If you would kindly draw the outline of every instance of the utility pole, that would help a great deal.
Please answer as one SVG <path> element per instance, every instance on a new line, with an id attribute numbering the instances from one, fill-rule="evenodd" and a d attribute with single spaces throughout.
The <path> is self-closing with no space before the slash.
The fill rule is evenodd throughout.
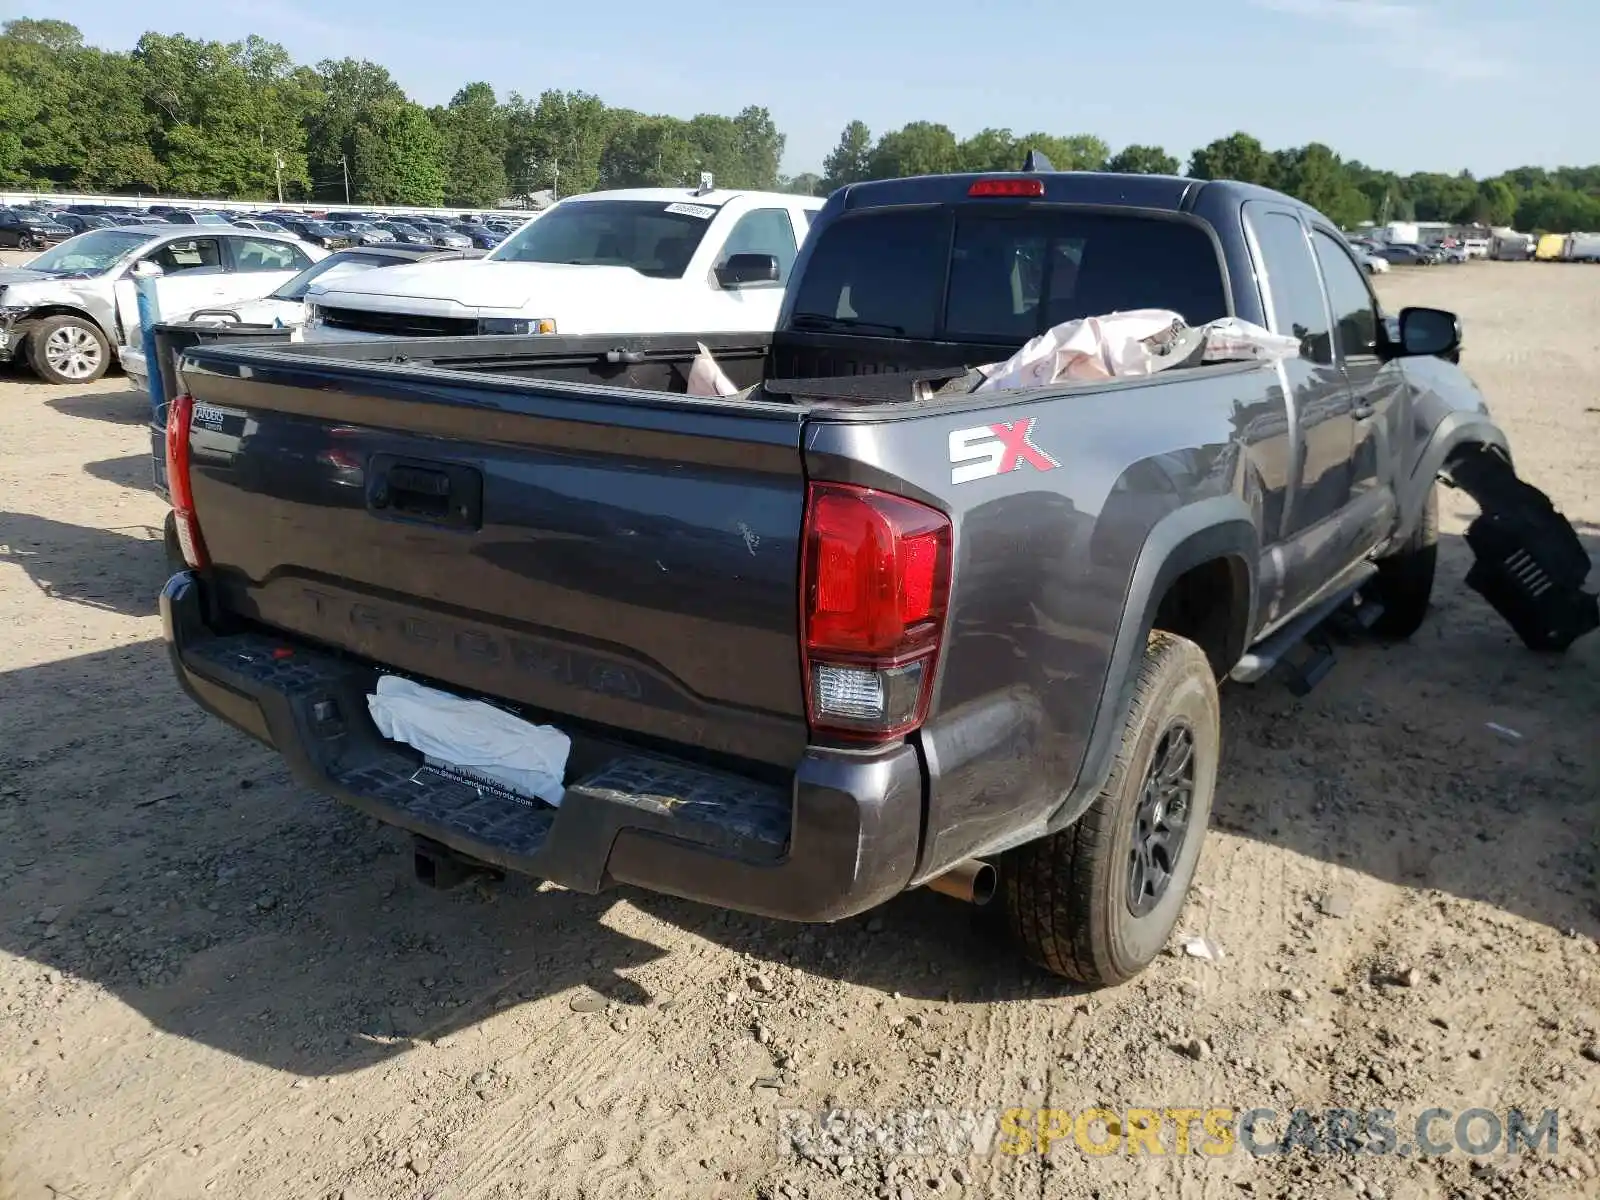
<path id="1" fill-rule="evenodd" d="M 345 155 L 341 154 L 341 166 L 343 178 L 344 194 L 345 203 L 348 207 L 350 203 L 350 189 L 347 160 Z"/>
<path id="2" fill-rule="evenodd" d="M 277 201 L 281 205 L 283 201 L 282 170 L 284 166 L 284 161 L 281 153 L 275 151 L 275 174 L 277 197 Z"/>
<path id="3" fill-rule="evenodd" d="M 559 201 L 559 177 L 560 171 L 559 158 L 553 159 L 552 174 L 552 198 Z"/>

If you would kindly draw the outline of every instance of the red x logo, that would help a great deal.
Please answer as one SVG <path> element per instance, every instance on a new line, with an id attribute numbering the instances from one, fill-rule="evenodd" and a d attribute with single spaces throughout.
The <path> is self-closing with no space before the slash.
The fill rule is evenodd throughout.
<path id="1" fill-rule="evenodd" d="M 991 424 L 990 429 L 1005 446 L 999 472 L 1004 473 L 1016 470 L 1024 460 L 1039 471 L 1047 471 L 1060 466 L 1059 462 L 1043 451 L 1031 439 L 1031 433 L 1036 417 L 1021 421 Z"/>

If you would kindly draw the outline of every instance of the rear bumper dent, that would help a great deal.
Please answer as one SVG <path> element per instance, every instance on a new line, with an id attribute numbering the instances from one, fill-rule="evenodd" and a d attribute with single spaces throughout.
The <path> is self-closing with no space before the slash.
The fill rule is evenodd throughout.
<path id="1" fill-rule="evenodd" d="M 916 862 L 922 819 L 922 772 L 914 749 L 904 744 L 870 755 L 811 748 L 804 753 L 788 791 L 710 768 L 626 750 L 569 783 L 559 810 L 485 794 L 419 767 L 418 756 L 378 735 L 365 706 L 380 668 L 325 653 L 310 645 L 257 633 L 218 635 L 207 626 L 201 581 L 191 572 L 179 572 L 164 587 L 160 605 L 170 656 L 182 687 L 198 705 L 279 751 L 299 782 L 384 821 L 496 866 L 589 893 L 620 883 L 780 919 L 831 922 L 872 908 L 905 888 Z"/>

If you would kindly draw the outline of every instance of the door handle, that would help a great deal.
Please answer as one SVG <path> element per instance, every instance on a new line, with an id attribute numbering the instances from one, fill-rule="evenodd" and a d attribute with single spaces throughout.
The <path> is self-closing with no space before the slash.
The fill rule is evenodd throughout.
<path id="1" fill-rule="evenodd" d="M 1375 407 L 1371 405 L 1358 405 L 1352 409 L 1352 415 L 1355 420 L 1360 421 L 1368 419 L 1375 415 L 1376 411 Z"/>

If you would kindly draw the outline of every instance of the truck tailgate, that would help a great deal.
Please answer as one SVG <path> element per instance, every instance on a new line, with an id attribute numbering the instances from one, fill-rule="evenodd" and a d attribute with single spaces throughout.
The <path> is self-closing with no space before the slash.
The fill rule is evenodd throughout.
<path id="1" fill-rule="evenodd" d="M 799 538 L 805 494 L 800 445 L 803 414 L 792 408 L 523 380 L 505 381 L 437 370 L 294 361 L 293 356 L 210 350 L 185 363 L 185 382 L 197 401 L 191 439 L 194 503 L 220 603 L 228 612 L 466 692 L 506 699 L 559 726 L 564 717 L 636 735 L 789 768 L 803 751 L 806 733 L 797 636 Z"/>

